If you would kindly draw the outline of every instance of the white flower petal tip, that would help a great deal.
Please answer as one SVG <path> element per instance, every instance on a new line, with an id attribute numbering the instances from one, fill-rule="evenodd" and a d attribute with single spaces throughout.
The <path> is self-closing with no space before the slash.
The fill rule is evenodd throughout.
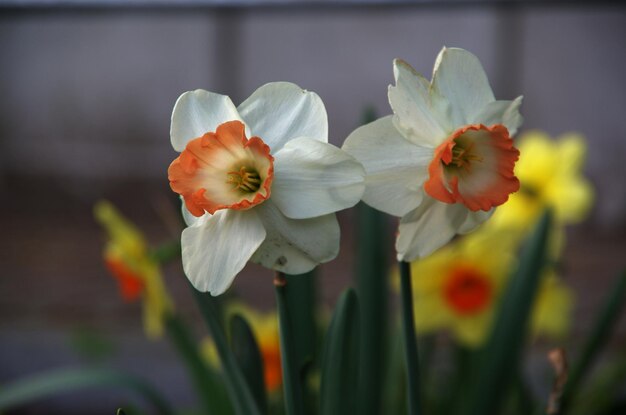
<path id="1" fill-rule="evenodd" d="M 272 82 L 264 85 L 259 88 L 237 108 L 239 113 L 250 127 L 253 134 L 259 136 L 269 145 L 273 152 L 280 150 L 289 140 L 299 137 L 307 137 L 324 142 L 328 142 L 328 121 L 325 107 L 321 99 L 316 93 L 302 89 L 298 85 L 287 82 Z"/>
<path id="2" fill-rule="evenodd" d="M 305 219 L 325 215 L 354 206 L 362 197 L 365 187 L 365 172 L 361 164 L 346 152 L 332 145 L 307 138 L 299 138 L 289 142 L 276 154 L 275 171 L 275 178 L 272 189 L 273 193 L 272 202 L 288 217 L 294 219 Z"/>
<path id="3" fill-rule="evenodd" d="M 473 123 L 473 116 L 485 105 L 495 100 L 493 93 L 482 65 L 475 55 L 463 49 L 443 47 L 437 58 L 433 72 L 432 89 L 449 102 L 450 116 L 456 125 Z"/>
<path id="4" fill-rule="evenodd" d="M 241 120 L 234 105 L 228 96 L 223 95 L 199 89 L 183 93 L 177 100 L 172 113 L 170 133 L 171 142 L 174 149 L 179 152 L 183 151 L 187 143 L 192 140 L 203 135 L 208 132 L 215 131 L 218 126 L 225 122 L 235 120 Z"/>
<path id="5" fill-rule="evenodd" d="M 235 277 L 245 265 L 265 239 L 266 232 L 261 221 L 253 211 L 242 212 L 232 211 L 221 211 L 206 219 L 200 226 L 190 226 L 183 231 L 181 240 L 183 267 L 186 275 L 195 288 L 202 292 L 209 292 L 215 296 L 221 294 L 227 290 Z"/>

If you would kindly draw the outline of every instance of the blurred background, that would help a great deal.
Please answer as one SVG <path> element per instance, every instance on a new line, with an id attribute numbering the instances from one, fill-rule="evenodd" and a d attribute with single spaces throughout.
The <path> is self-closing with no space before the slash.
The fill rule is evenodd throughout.
<path id="1" fill-rule="evenodd" d="M 167 167 L 176 155 L 169 142 L 169 119 L 175 99 L 184 91 L 201 88 L 231 96 L 236 105 L 267 81 L 290 81 L 319 94 L 328 109 L 331 142 L 338 146 L 361 121 L 365 109 L 372 106 L 380 116 L 390 113 L 386 95 L 387 85 L 393 82 L 392 59 L 401 57 L 429 78 L 436 55 L 443 45 L 469 49 L 481 59 L 497 99 L 510 99 L 524 94 L 522 131 L 542 129 L 554 136 L 574 130 L 586 135 L 589 147 L 585 171 L 597 190 L 594 208 L 587 222 L 570 229 L 563 272 L 577 296 L 571 344 L 588 332 L 593 311 L 597 309 L 612 279 L 623 267 L 626 248 L 626 141 L 623 134 L 626 109 L 626 9 L 610 2 L 440 1 L 397 2 L 351 1 L 192 1 L 68 2 L 15 0 L 0 2 L 0 371 L 0 383 L 52 368 L 77 365 L 93 360 L 144 375 L 164 391 L 174 404 L 192 406 L 194 397 L 183 369 L 165 341 L 150 342 L 143 336 L 139 304 L 124 304 L 102 263 L 102 232 L 93 219 L 92 204 L 105 197 L 113 202 L 157 244 L 178 238 L 180 230 L 174 198 L 167 181 Z M 344 231 L 340 258 L 320 268 L 320 294 L 326 303 L 333 304 L 341 289 L 350 284 L 353 261 L 352 214 L 347 212 L 340 215 Z M 232 288 L 252 305 L 267 309 L 274 304 L 271 272 L 250 265 Z M 19 413 L 55 413 L 57 407 L 71 413 L 90 408 L 92 414 L 119 403 L 119 394 L 94 392 L 70 399 L 57 398 Z M 166 268 L 166 282 L 180 312 L 194 318 L 196 310 L 178 264 Z M 617 350 L 626 346 L 626 320 L 623 316 L 609 349 Z"/>

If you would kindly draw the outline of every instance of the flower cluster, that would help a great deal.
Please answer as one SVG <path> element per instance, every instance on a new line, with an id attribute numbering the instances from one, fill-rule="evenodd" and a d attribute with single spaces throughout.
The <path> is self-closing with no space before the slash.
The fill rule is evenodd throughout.
<path id="1" fill-rule="evenodd" d="M 178 99 L 172 115 L 171 136 L 173 148 L 181 153 L 170 165 L 168 173 L 171 187 L 184 200 L 183 213 L 188 225 L 181 236 L 184 272 L 196 288 L 217 295 L 225 291 L 249 259 L 280 272 L 302 273 L 335 257 L 338 251 L 339 231 L 334 212 L 353 206 L 360 199 L 380 210 L 401 217 L 396 246 L 399 260 L 410 260 L 428 255 L 449 241 L 456 233 L 468 233 L 489 217 L 495 207 L 505 202 L 520 186 L 513 169 L 519 153 L 511 140 L 522 120 L 518 110 L 522 97 L 512 101 L 496 101 L 480 63 L 474 55 L 461 49 L 444 48 L 437 58 L 432 81 L 428 82 L 403 61 L 394 61 L 395 86 L 389 87 L 389 100 L 394 114 L 359 128 L 348 137 L 342 150 L 327 143 L 327 118 L 323 104 L 317 95 L 285 82 L 265 84 L 235 109 L 229 97 L 201 90 L 185 93 Z"/>

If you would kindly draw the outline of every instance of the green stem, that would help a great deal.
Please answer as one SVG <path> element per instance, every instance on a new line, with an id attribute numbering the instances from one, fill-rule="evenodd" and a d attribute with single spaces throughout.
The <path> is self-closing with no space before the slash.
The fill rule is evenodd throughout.
<path id="1" fill-rule="evenodd" d="M 234 354 L 229 346 L 220 321 L 219 322 L 217 307 L 215 300 L 210 294 L 197 291 L 190 283 L 189 285 L 196 299 L 201 313 L 206 324 L 214 340 L 222 365 L 226 387 L 236 414 L 241 415 L 260 415 L 261 413 Z"/>
<path id="2" fill-rule="evenodd" d="M 623 271 L 616 280 L 614 287 L 609 293 L 603 309 L 599 313 L 591 334 L 585 344 L 581 356 L 573 367 L 571 371 L 562 396 L 560 406 L 559 415 L 567 413 L 570 402 L 577 392 L 580 384 L 591 367 L 594 360 L 612 332 L 616 322 L 624 305 L 624 299 L 626 296 L 626 271 Z"/>
<path id="3" fill-rule="evenodd" d="M 401 283 L 402 313 L 403 327 L 405 347 L 405 355 L 407 363 L 407 381 L 408 389 L 409 415 L 420 415 L 420 398 L 419 363 L 414 320 L 410 264 L 404 261 L 399 261 Z"/>
<path id="4" fill-rule="evenodd" d="M 278 310 L 280 330 L 281 359 L 283 375 L 283 386 L 284 390 L 286 411 L 287 415 L 304 415 L 304 410 L 302 388 L 300 384 L 299 370 L 299 366 L 296 360 L 295 345 L 287 302 L 287 281 L 284 274 L 277 271 L 274 281 Z"/>
<path id="5" fill-rule="evenodd" d="M 220 383 L 212 374 L 206 363 L 199 354 L 196 344 L 192 339 L 187 328 L 178 317 L 171 315 L 165 319 L 168 334 L 185 362 L 202 403 L 205 414 L 213 414 L 232 413 L 232 409 L 229 404 Z"/>

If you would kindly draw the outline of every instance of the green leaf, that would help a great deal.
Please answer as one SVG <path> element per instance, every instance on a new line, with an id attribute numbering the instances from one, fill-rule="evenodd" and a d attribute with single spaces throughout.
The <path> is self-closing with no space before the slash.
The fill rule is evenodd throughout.
<path id="1" fill-rule="evenodd" d="M 354 290 L 350 289 L 342 293 L 326 335 L 324 351 L 322 359 L 321 390 L 321 414 L 326 415 L 340 415 L 357 413 L 357 397 L 359 350 L 358 346 L 359 336 L 359 313 L 357 296 Z"/>
<path id="2" fill-rule="evenodd" d="M 585 392 L 572 397 L 571 412 L 578 415 L 585 415 L 603 413 L 609 412 L 610 408 L 615 404 L 619 395 L 620 391 L 626 383 L 626 355 L 619 358 L 613 359 L 606 365 L 588 382 L 589 386 Z"/>
<path id="3" fill-rule="evenodd" d="M 315 359 L 317 339 L 317 330 L 315 316 L 315 305 L 316 297 L 315 276 L 314 271 L 308 273 L 299 275 L 286 275 L 287 284 L 285 293 L 286 295 L 287 306 L 290 311 L 290 319 L 292 323 L 292 332 L 294 337 L 296 360 L 301 370 Z"/>
<path id="4" fill-rule="evenodd" d="M 281 360 L 283 375 L 283 384 L 286 414 L 289 415 L 304 415 L 305 411 L 300 373 L 300 369 L 293 330 L 294 325 L 291 319 L 294 318 L 294 313 L 289 307 L 287 300 L 289 285 L 284 274 L 277 271 L 275 281 L 275 289 L 278 309 L 280 332 Z"/>
<path id="5" fill-rule="evenodd" d="M 305 274 L 297 275 L 286 275 L 287 284 L 286 289 L 286 295 L 287 307 L 290 311 L 291 330 L 293 335 L 295 359 L 302 389 L 305 409 L 306 414 L 316 414 L 318 401 L 315 391 L 310 387 L 312 378 L 314 374 L 315 363 L 318 357 L 318 338 L 316 318 L 316 285 L 315 270 Z"/>
<path id="6" fill-rule="evenodd" d="M 64 393 L 73 392 L 84 389 L 95 388 L 121 388 L 131 390 L 139 395 L 152 404 L 159 414 L 166 415 L 174 413 L 169 404 L 163 399 L 161 394 L 148 383 L 142 379 L 122 372 L 102 369 L 61 369 L 25 378 L 9 384 L 4 384 L 0 390 L 0 411 L 16 407 L 34 401 Z"/>
<path id="7" fill-rule="evenodd" d="M 239 415 L 261 415 L 261 412 L 247 383 L 244 374 L 226 340 L 225 334 L 219 319 L 219 315 L 217 309 L 216 300 L 208 293 L 202 293 L 198 291 L 190 284 L 190 287 L 195 297 L 204 320 L 212 336 L 222 363 L 227 390 L 235 410 L 235 413 Z"/>
<path id="8" fill-rule="evenodd" d="M 187 328 L 178 317 L 171 315 L 166 318 L 165 323 L 168 334 L 186 364 L 194 385 L 197 391 L 205 413 L 219 415 L 233 413 L 232 406 L 227 396 L 220 377 L 216 372 L 209 367 L 207 363 L 200 355 L 196 344 L 191 338 Z"/>
<path id="9" fill-rule="evenodd" d="M 552 220 L 552 215 L 550 211 L 546 211 L 542 216 L 538 224 L 523 249 L 519 266 L 510 281 L 502 298 L 493 328 L 481 358 L 474 382 L 474 386 L 466 407 L 466 413 L 470 415 L 487 415 L 497 413 L 503 397 L 507 391 L 518 370 L 518 363 L 526 336 L 527 326 L 531 306 L 536 293 L 540 276 L 546 263 L 546 252 L 548 236 Z"/>
<path id="10" fill-rule="evenodd" d="M 359 400 L 358 413 L 364 415 L 375 415 L 381 412 L 384 371 L 388 336 L 388 269 L 388 252 L 390 245 L 387 226 L 387 216 L 360 202 L 356 209 L 357 219 L 356 238 L 358 242 L 356 260 L 356 279 L 360 308 L 360 329 Z"/>
<path id="11" fill-rule="evenodd" d="M 398 265 L 400 269 L 402 323 L 403 330 L 404 350 L 406 360 L 407 380 L 407 389 L 409 413 L 412 415 L 418 415 L 422 413 L 421 392 L 423 386 L 421 382 L 419 364 L 419 359 L 415 329 L 413 299 L 411 268 L 410 263 L 401 260 Z"/>
<path id="12" fill-rule="evenodd" d="M 234 354 L 241 368 L 259 408 L 263 414 L 267 414 L 268 406 L 264 378 L 264 369 L 262 357 L 259 348 L 249 324 L 242 315 L 236 314 L 230 320 L 230 332 L 231 346 Z"/>
<path id="13" fill-rule="evenodd" d="M 572 368 L 561 399 L 561 405 L 560 414 L 565 414 L 569 403 L 576 393 L 581 382 L 587 374 L 598 354 L 610 336 L 626 300 L 626 270 L 617 277 L 614 287 L 610 290 L 606 301 L 603 308 L 598 315 L 592 331 L 583 348 L 581 355 Z"/>

